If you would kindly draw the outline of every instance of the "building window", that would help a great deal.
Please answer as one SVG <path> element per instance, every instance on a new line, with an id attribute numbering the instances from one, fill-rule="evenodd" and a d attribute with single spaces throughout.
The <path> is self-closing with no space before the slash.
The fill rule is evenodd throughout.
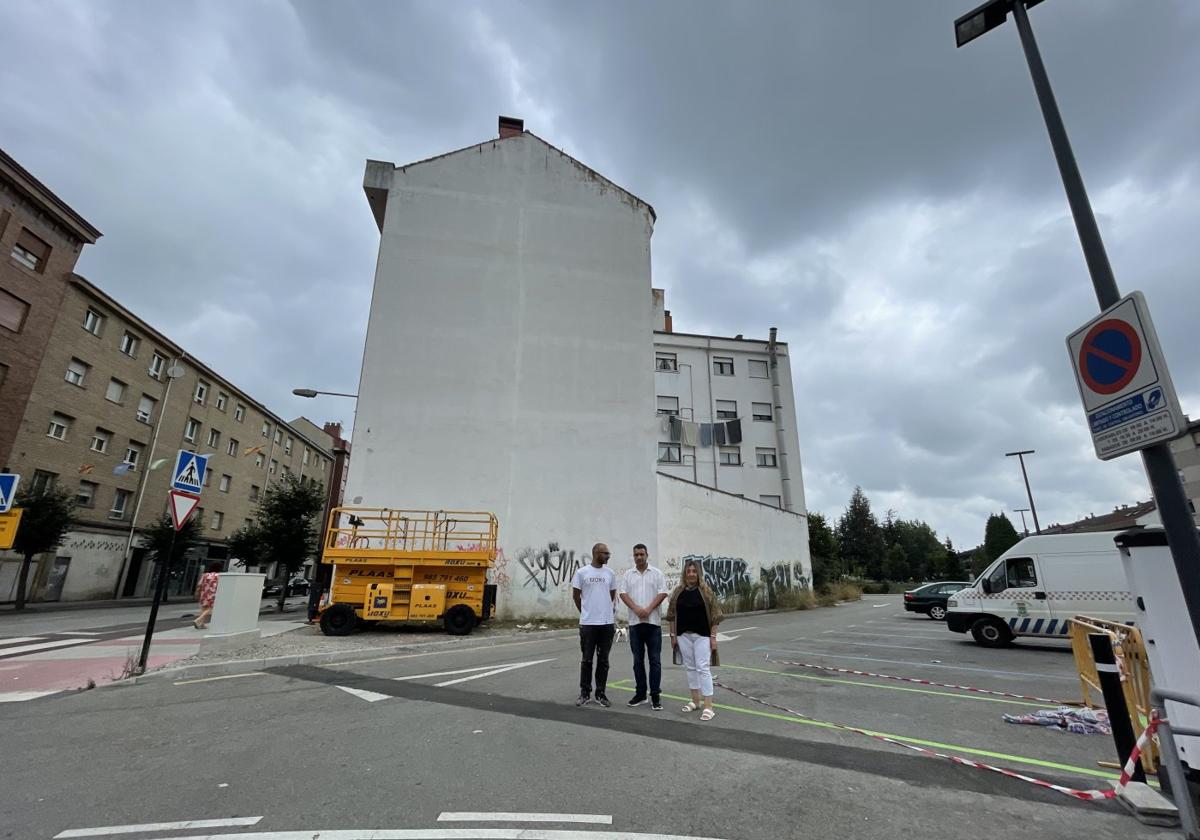
<path id="1" fill-rule="evenodd" d="M 213 514 L 211 522 L 211 529 L 216 530 L 221 530 L 223 523 L 223 512 L 215 511 Z"/>
<path id="2" fill-rule="evenodd" d="M 764 504 L 772 506 L 777 508 L 781 508 L 781 497 L 778 495 L 760 495 L 759 500 Z"/>
<path id="3" fill-rule="evenodd" d="M 658 447 L 659 451 L 658 462 L 664 464 L 678 464 L 682 463 L 681 452 L 681 444 L 672 442 L 660 442 Z"/>
<path id="4" fill-rule="evenodd" d="M 88 307 L 85 313 L 82 325 L 86 331 L 96 336 L 100 336 L 102 332 L 105 317 L 92 307 Z"/>
<path id="5" fill-rule="evenodd" d="M 184 435 L 185 440 L 192 443 L 196 443 L 201 426 L 201 423 L 193 418 L 189 418 L 186 427 Z"/>
<path id="6" fill-rule="evenodd" d="M 100 454 L 107 454 L 112 436 L 112 432 L 99 427 L 97 427 L 94 433 L 90 446 L 91 450 Z"/>
<path id="7" fill-rule="evenodd" d="M 679 416 L 679 401 L 678 397 L 660 395 L 656 397 L 657 403 L 657 415 Z"/>
<path id="8" fill-rule="evenodd" d="M 194 402 L 201 405 L 204 405 L 206 400 L 208 391 L 210 387 L 208 383 L 202 380 L 197 383 L 194 395 Z"/>
<path id="9" fill-rule="evenodd" d="M 11 253 L 12 258 L 27 268 L 40 273 L 44 272 L 46 262 L 51 250 L 49 245 L 28 230 L 23 228 L 15 244 Z"/>
<path id="10" fill-rule="evenodd" d="M 106 395 L 106 399 L 112 402 L 119 404 L 123 404 L 126 388 L 126 383 L 120 381 L 114 378 L 110 382 L 107 388 Z"/>
<path id="11" fill-rule="evenodd" d="M 227 474 L 223 474 L 219 483 L 219 492 L 229 492 L 231 481 L 231 476 Z"/>
<path id="12" fill-rule="evenodd" d="M 294 441 L 292 437 L 288 436 L 286 440 L 285 449 L 285 454 L 290 455 L 292 454 Z"/>
<path id="13" fill-rule="evenodd" d="M 274 458 L 270 462 L 269 471 L 269 475 L 275 475 L 278 469 L 278 463 Z"/>
<path id="14" fill-rule="evenodd" d="M 307 466 L 310 462 L 310 449 L 306 446 L 303 451 L 302 463 Z"/>
<path id="15" fill-rule="evenodd" d="M 749 376 L 752 378 L 769 378 L 769 373 L 768 362 L 764 360 L 758 360 L 752 359 L 748 361 Z"/>
<path id="16" fill-rule="evenodd" d="M 256 454 L 255 464 L 256 468 L 262 468 L 264 464 L 265 460 L 265 456 L 260 452 Z"/>
<path id="17" fill-rule="evenodd" d="M 226 411 L 228 399 L 228 395 L 223 392 L 218 392 L 216 403 L 216 408 L 222 412 Z"/>
<path id="18" fill-rule="evenodd" d="M 130 470 L 136 470 L 142 453 L 144 449 L 144 445 L 136 442 L 131 441 L 128 446 L 125 456 L 124 463 L 129 465 Z"/>
<path id="19" fill-rule="evenodd" d="M 262 438 L 269 438 L 271 430 L 269 422 L 264 421 L 262 425 Z"/>
<path id="20" fill-rule="evenodd" d="M 716 413 L 717 419 L 737 419 L 737 405 L 736 401 L 720 400 L 716 400 Z"/>
<path id="21" fill-rule="evenodd" d="M 281 443 L 282 439 L 282 433 L 280 429 L 276 428 L 274 436 L 274 442 L 277 446 Z"/>
<path id="22" fill-rule="evenodd" d="M 139 400 L 139 405 L 136 414 L 136 419 L 140 422 L 148 424 L 151 422 L 156 404 L 156 400 L 147 395 L 143 394 Z"/>
<path id="23" fill-rule="evenodd" d="M 95 504 L 95 498 L 98 487 L 97 483 L 85 480 L 81 480 L 77 491 L 76 502 L 78 506 L 86 508 L 93 508 Z"/>
<path id="24" fill-rule="evenodd" d="M 149 375 L 153 378 L 160 379 L 166 363 L 166 357 L 162 354 L 154 351 L 148 370 Z"/>
<path id="25" fill-rule="evenodd" d="M 65 380 L 70 383 L 77 386 L 83 387 L 87 373 L 90 369 L 89 365 L 76 358 L 72 358 L 68 365 L 65 376 Z"/>
<path id="26" fill-rule="evenodd" d="M 774 448 L 758 447 L 756 450 L 756 463 L 758 467 L 777 467 L 776 451 Z"/>
<path id="27" fill-rule="evenodd" d="M 127 330 L 123 335 L 120 347 L 122 353 L 132 358 L 136 358 L 137 353 L 140 346 L 140 338 Z"/>
<path id="28" fill-rule="evenodd" d="M 114 494 L 113 502 L 109 514 L 109 518 L 116 519 L 123 519 L 125 518 L 129 500 L 132 495 L 132 491 L 121 489 L 117 489 Z"/>
<path id="29" fill-rule="evenodd" d="M 769 421 L 773 420 L 773 411 L 770 403 L 763 403 L 753 402 L 752 409 L 753 420 L 758 421 Z"/>
<path id="30" fill-rule="evenodd" d="M 208 437 L 208 446 L 214 448 L 218 446 L 220 438 L 220 432 L 215 429 L 210 429 Z"/>
<path id="31" fill-rule="evenodd" d="M 291 468 L 287 465 L 283 465 L 281 475 L 283 477 L 288 477 L 291 473 Z"/>
<path id="32" fill-rule="evenodd" d="M 236 421 L 240 422 L 244 421 L 245 411 L 245 406 L 239 403 L 235 407 L 234 417 Z"/>
<path id="33" fill-rule="evenodd" d="M 713 372 L 717 375 L 726 375 L 730 376 L 734 375 L 734 361 L 732 357 L 713 357 Z"/>
<path id="34" fill-rule="evenodd" d="M 47 433 L 49 437 L 64 441 L 69 430 L 72 418 L 59 413 L 52 413 Z"/>
<path id="35" fill-rule="evenodd" d="M 260 494 L 260 487 L 256 485 L 251 485 L 250 489 L 249 498 L 252 502 L 258 499 Z"/>
<path id="36" fill-rule="evenodd" d="M 0 362 L 0 387 L 2 387 L 6 379 L 9 366 Z"/>
<path id="37" fill-rule="evenodd" d="M 678 368 L 677 357 L 676 353 L 656 352 L 655 357 L 655 370 L 661 372 L 677 372 Z"/>
<path id="38" fill-rule="evenodd" d="M 0 288 L 0 326 L 17 333 L 22 331 L 30 306 L 27 302 Z"/>
<path id="39" fill-rule="evenodd" d="M 740 447 L 732 446 L 723 446 L 719 448 L 720 465 L 740 466 L 742 464 Z"/>
<path id="40" fill-rule="evenodd" d="M 36 494 L 43 493 L 56 485 L 59 474 L 42 470 L 35 470 L 31 485 L 32 492 Z"/>
<path id="41" fill-rule="evenodd" d="M 236 439 L 230 438 L 227 447 L 227 454 L 236 457 L 238 453 L 239 445 L 239 441 Z"/>

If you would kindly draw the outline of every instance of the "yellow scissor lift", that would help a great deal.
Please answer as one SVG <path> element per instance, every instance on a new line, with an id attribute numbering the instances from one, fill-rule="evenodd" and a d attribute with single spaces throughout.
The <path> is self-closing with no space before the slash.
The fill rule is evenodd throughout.
<path id="1" fill-rule="evenodd" d="M 333 564 L 329 603 L 321 613 L 320 628 L 325 635 L 346 636 L 365 624 L 378 621 L 442 621 L 449 634 L 466 635 L 480 622 L 489 619 L 495 606 L 495 586 L 487 583 L 487 570 L 493 566 L 497 551 L 498 525 L 495 515 L 485 512 L 402 510 L 383 508 L 342 507 L 332 510 L 320 562 Z"/>

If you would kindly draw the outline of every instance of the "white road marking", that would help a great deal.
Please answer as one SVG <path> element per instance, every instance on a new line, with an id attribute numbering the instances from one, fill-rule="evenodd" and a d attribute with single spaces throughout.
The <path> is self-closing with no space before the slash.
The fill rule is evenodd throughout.
<path id="1" fill-rule="evenodd" d="M 721 838 L 602 830 L 551 830 L 531 828 L 434 828 L 430 829 L 359 829 L 246 832 L 182 836 L 173 840 L 312 840 L 317 837 L 321 840 L 721 840 Z"/>
<path id="2" fill-rule="evenodd" d="M 396 681 L 405 681 L 417 679 L 459 675 L 489 670 L 499 667 L 493 664 L 447 671 L 426 673 L 422 674 L 402 676 L 391 678 Z"/>
<path id="3" fill-rule="evenodd" d="M 53 690 L 40 690 L 5 692 L 0 692 L 0 703 L 7 702 L 23 702 L 59 693 L 63 689 L 55 689 Z"/>
<path id="4" fill-rule="evenodd" d="M 54 840 L 63 840 L 67 838 L 98 837 L 134 833 L 144 833 L 156 831 L 169 831 L 202 828 L 237 827 L 246 827 L 256 825 L 263 817 L 254 817 L 198 820 L 110 826 L 67 830 L 55 835 Z"/>
<path id="5" fill-rule="evenodd" d="M 883 603 L 881 604 L 875 604 L 871 605 L 873 609 L 874 608 L 882 608 L 890 606 L 890 604 L 888 603 Z"/>
<path id="6" fill-rule="evenodd" d="M 359 698 L 371 703 L 391 698 L 391 695 L 384 694 L 367 690 L 339 685 L 335 685 L 334 687 Z"/>
<path id="7" fill-rule="evenodd" d="M 464 682 L 496 675 L 509 671 L 547 662 L 554 661 L 554 658 L 545 659 L 513 664 L 499 667 L 493 670 L 452 680 L 436 683 L 434 687 L 444 687 L 457 684 Z"/>
<path id="8" fill-rule="evenodd" d="M 580 823 L 612 825 L 612 815 L 541 813 L 492 812 L 442 812 L 438 818 L 438 822 L 533 822 Z"/>
<path id="9" fill-rule="evenodd" d="M 66 640 L 57 640 L 35 644 L 24 645 L 15 647 L 6 647 L 0 648 L 0 656 L 7 656 L 15 654 L 33 653 L 35 652 L 70 646 L 89 644 L 94 642 L 89 640 L 77 639 L 68 639 Z"/>
<path id="10" fill-rule="evenodd" d="M 75 635 L 89 637 L 102 635 L 101 633 L 84 631 L 60 631 L 57 635 Z"/>
<path id="11" fill-rule="evenodd" d="M 756 630 L 758 627 L 745 627 L 743 628 L 735 628 L 730 632 L 739 634 L 737 635 L 730 635 L 724 632 L 718 631 L 717 638 L 717 642 L 737 640 L 740 636 L 740 635 L 752 630 Z"/>
<path id="12" fill-rule="evenodd" d="M 204 678 L 198 678 L 187 680 L 175 681 L 173 684 L 177 686 L 194 684 L 199 683 L 256 676 L 265 676 L 265 672 L 259 672 L 256 671 L 243 673 L 222 675 Z"/>
<path id="13" fill-rule="evenodd" d="M 43 637 L 11 637 L 9 638 L 0 638 L 0 652 L 3 652 L 3 646 L 20 644 L 22 643 L 40 641 Z"/>
<path id="14" fill-rule="evenodd" d="M 844 641 L 836 639 L 811 639 L 803 637 L 789 640 L 791 642 L 803 642 L 810 643 L 815 642 L 820 643 L 827 642 L 833 644 L 852 646 L 862 646 L 909 650 L 942 653 L 946 653 L 946 649 L 936 649 L 917 647 L 906 645 L 894 645 L 862 642 Z"/>
<path id="15" fill-rule="evenodd" d="M 933 630 L 919 630 L 905 629 L 902 631 L 850 632 L 838 630 L 823 631 L 823 635 L 830 634 L 837 634 L 865 638 L 889 638 L 894 639 L 911 637 L 915 639 L 926 638 L 935 640 L 962 641 L 951 636 L 949 631 L 944 629 L 940 632 Z"/>

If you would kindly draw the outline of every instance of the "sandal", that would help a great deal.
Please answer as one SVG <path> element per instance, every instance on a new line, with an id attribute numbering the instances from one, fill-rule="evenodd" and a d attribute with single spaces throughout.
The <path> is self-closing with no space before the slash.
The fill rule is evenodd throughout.
<path id="1" fill-rule="evenodd" d="M 715 716 L 715 710 L 711 708 L 707 708 L 700 714 L 700 721 L 708 721 L 712 720 Z"/>
<path id="2" fill-rule="evenodd" d="M 682 707 L 682 712 L 689 713 L 694 711 L 700 708 L 700 705 L 693 701 L 689 701 L 686 705 Z"/>

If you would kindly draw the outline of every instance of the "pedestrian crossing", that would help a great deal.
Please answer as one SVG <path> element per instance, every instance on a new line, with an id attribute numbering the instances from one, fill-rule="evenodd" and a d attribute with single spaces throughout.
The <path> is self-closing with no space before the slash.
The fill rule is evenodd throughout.
<path id="1" fill-rule="evenodd" d="M 18 657 L 51 650 L 94 643 L 99 639 L 66 634 L 46 634 L 42 636 L 0 638 L 0 660 Z"/>

